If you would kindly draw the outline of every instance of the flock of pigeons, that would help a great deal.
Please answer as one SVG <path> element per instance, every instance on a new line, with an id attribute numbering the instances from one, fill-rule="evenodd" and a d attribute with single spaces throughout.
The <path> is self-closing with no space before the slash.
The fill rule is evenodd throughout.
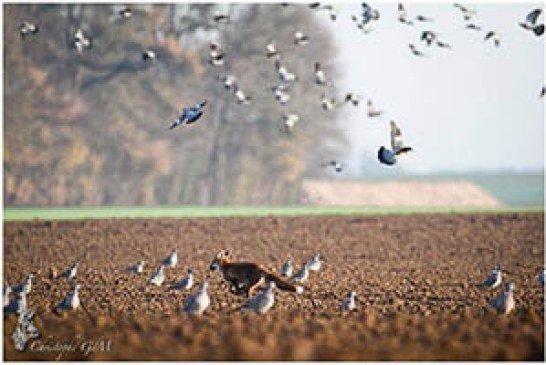
<path id="1" fill-rule="evenodd" d="M 30 273 L 23 283 L 12 287 L 8 286 L 3 287 L 4 314 L 14 313 L 18 314 L 25 313 L 28 309 L 26 296 L 31 292 L 34 275 Z M 294 273 L 294 266 L 290 259 L 283 264 L 280 271 L 282 275 L 295 283 L 301 284 L 308 280 L 311 271 L 320 271 L 322 264 L 319 252 L 318 253 L 304 263 L 301 269 Z M 243 312 L 253 311 L 260 314 L 264 314 L 272 308 L 275 301 L 274 296 L 275 282 L 269 281 L 265 290 L 249 299 L 237 309 Z M 207 292 L 209 282 L 203 281 L 198 287 L 196 292 L 188 296 L 183 307 L 184 311 L 190 314 L 197 315 L 203 314 L 210 305 L 211 300 Z M 493 299 L 490 304 L 499 314 L 508 314 L 515 308 L 514 291 L 515 283 L 507 283 L 505 291 Z M 175 268 L 178 262 L 178 256 L 175 248 L 160 264 L 150 277 L 150 284 L 159 287 L 163 285 L 166 279 L 165 268 Z M 77 310 L 81 305 L 79 292 L 82 287 L 78 284 L 73 284 L 72 289 L 55 308 L 56 313 Z M 502 282 L 502 270 L 499 265 L 493 269 L 491 273 L 482 283 L 476 286 L 481 289 L 494 289 L 500 286 Z M 186 291 L 191 289 L 194 285 L 194 275 L 192 269 L 188 269 L 185 277 L 178 282 L 171 285 L 170 289 Z M 351 290 L 338 306 L 340 311 L 351 311 L 356 309 L 356 292 Z M 74 282 L 77 274 L 78 263 L 75 263 L 59 276 L 54 272 L 49 273 L 52 279 L 65 278 Z M 143 274 L 145 262 L 140 261 L 127 269 L 137 274 Z M 538 275 L 538 284 L 544 288 L 544 281 L 545 269 Z M 18 294 L 12 301 L 10 297 L 12 292 Z"/>
<path id="2" fill-rule="evenodd" d="M 31 292 L 34 274 L 29 274 L 23 283 L 15 286 L 4 286 L 3 296 L 4 314 L 19 314 L 26 313 L 28 309 L 27 302 L 27 295 Z M 78 310 L 81 306 L 81 301 L 79 295 L 81 288 L 80 284 L 75 283 L 79 263 L 75 263 L 59 275 L 52 270 L 49 275 L 51 279 L 60 279 L 65 278 L 73 282 L 71 290 L 54 309 L 56 313 Z M 282 275 L 296 283 L 304 283 L 310 277 L 310 271 L 319 271 L 322 265 L 320 254 L 316 254 L 304 264 L 300 270 L 293 274 L 294 268 L 291 260 L 286 260 L 281 269 Z M 270 281 L 265 291 L 251 298 L 237 309 L 244 312 L 253 311 L 262 314 L 266 313 L 274 305 L 274 295 L 275 283 Z M 208 282 L 204 280 L 198 287 L 197 291 L 187 297 L 183 310 L 188 313 L 200 315 L 210 306 L 210 298 L 207 292 Z M 149 281 L 150 285 L 159 287 L 164 284 L 166 277 L 165 268 L 176 268 L 178 261 L 178 256 L 175 248 L 159 265 L 152 273 Z M 169 289 L 186 291 L 192 289 L 195 283 L 193 269 L 188 269 L 185 278 L 171 285 Z M 145 261 L 139 261 L 126 270 L 141 275 L 144 271 Z M 351 310 L 355 308 L 354 300 L 355 294 L 351 294 L 352 304 L 343 302 L 340 308 L 344 310 Z M 17 294 L 13 301 L 10 297 L 12 293 Z"/>
<path id="3" fill-rule="evenodd" d="M 274 66 L 278 76 L 279 83 L 271 87 L 273 98 L 285 107 L 291 99 L 290 91 L 292 84 L 299 81 L 298 76 L 291 72 L 283 62 L 275 40 L 265 45 L 265 58 L 274 60 Z M 349 91 L 338 103 L 336 96 L 329 96 L 329 88 L 333 86 L 319 62 L 314 62 L 314 83 L 324 88 L 320 102 L 322 110 L 329 111 L 348 104 L 358 107 L 361 97 Z M 398 158 L 414 150 L 403 143 L 401 129 L 395 121 L 391 119 L 390 148 L 380 146 L 377 153 L 378 160 L 384 165 L 393 165 L 397 163 Z M 350 17 L 359 29 L 365 34 L 373 32 L 373 24 L 380 20 L 380 12 L 365 2 L 361 2 L 361 13 Z M 252 97 L 239 86 L 236 75 L 226 73 L 215 76 L 221 82 L 225 90 L 233 93 L 236 103 L 246 105 L 252 103 Z M 184 127 L 197 122 L 203 114 L 207 99 L 192 106 L 183 107 L 182 111 L 169 128 Z M 519 25 L 537 36 L 543 36 L 545 24 L 537 22 L 543 10 L 538 8 L 531 11 Z M 430 17 L 419 14 L 411 18 L 403 3 L 398 3 L 398 22 L 413 27 L 416 23 L 431 24 L 434 20 Z M 212 67 L 226 66 L 227 54 L 218 42 L 212 42 L 209 47 L 208 64 Z M 92 48 L 93 43 L 91 37 L 81 28 L 76 28 L 72 42 L 74 48 L 79 54 Z M 428 47 L 435 45 L 440 48 L 451 49 L 451 44 L 439 38 L 438 32 L 427 29 L 421 32 L 420 40 Z M 453 6 L 460 11 L 466 23 L 465 28 L 474 31 L 482 31 L 482 27 L 472 21 L 476 14 L 476 10 L 454 2 Z M 335 22 L 338 16 L 336 6 L 314 2 L 305 5 L 315 12 L 327 12 L 331 21 Z M 282 116 L 282 121 L 286 131 L 291 132 L 301 119 L 297 113 L 285 112 Z M 19 28 L 22 39 L 39 32 L 38 25 L 25 20 Z M 292 43 L 295 47 L 306 46 L 310 41 L 310 37 L 300 30 L 295 30 Z M 133 16 L 133 10 L 127 6 L 113 13 L 111 21 L 128 20 Z M 212 18 L 213 23 L 218 26 L 231 23 L 231 15 L 217 11 Z M 379 118 L 384 112 L 377 109 L 372 100 L 368 99 L 366 105 L 368 118 Z M 142 62 L 154 64 L 157 60 L 157 53 L 147 48 L 141 54 Z M 497 31 L 486 31 L 484 38 L 485 42 L 491 40 L 499 48 L 501 40 L 500 35 Z M 335 172 L 342 172 L 345 165 L 335 159 L 321 164 L 323 168 L 332 167 Z M 412 54 L 419 57 L 428 55 L 416 45 L 410 42 L 409 47 Z M 289 3 L 280 3 L 280 7 L 288 7 Z M 541 98 L 545 94 L 545 87 L 541 92 Z"/>

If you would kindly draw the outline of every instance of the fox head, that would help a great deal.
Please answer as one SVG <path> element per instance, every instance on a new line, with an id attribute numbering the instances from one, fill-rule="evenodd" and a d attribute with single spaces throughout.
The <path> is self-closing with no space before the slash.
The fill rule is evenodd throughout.
<path id="1" fill-rule="evenodd" d="M 211 263 L 209 268 L 213 271 L 219 269 L 220 265 L 223 263 L 227 262 L 231 256 L 230 252 L 226 250 L 221 250 L 217 255 Z"/>

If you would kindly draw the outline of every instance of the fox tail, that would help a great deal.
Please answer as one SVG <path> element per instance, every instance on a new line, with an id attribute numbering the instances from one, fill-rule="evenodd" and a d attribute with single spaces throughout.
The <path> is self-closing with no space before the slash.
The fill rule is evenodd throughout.
<path id="1" fill-rule="evenodd" d="M 271 281 L 275 282 L 276 286 L 281 290 L 299 293 L 303 293 L 303 287 L 299 286 L 296 285 L 288 281 L 276 274 L 272 272 L 266 271 L 265 281 Z"/>

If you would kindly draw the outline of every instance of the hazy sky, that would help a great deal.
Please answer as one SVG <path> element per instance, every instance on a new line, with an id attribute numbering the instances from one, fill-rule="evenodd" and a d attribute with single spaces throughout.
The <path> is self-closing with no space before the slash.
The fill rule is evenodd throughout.
<path id="1" fill-rule="evenodd" d="M 379 3 L 373 5 L 380 11 L 381 17 L 370 35 L 362 35 L 349 16 L 360 12 L 360 3 L 339 5 L 338 22 L 329 22 L 326 14 L 318 14 L 332 27 L 338 46 L 338 61 L 342 69 L 340 92 L 355 91 L 367 98 L 371 97 L 379 108 L 387 112 L 383 120 L 371 120 L 366 117 L 364 106 L 355 109 L 347 106 L 339 123 L 347 125 L 353 147 L 348 173 L 355 173 L 363 156 L 375 158 L 378 145 L 389 143 L 389 121 L 392 117 L 399 122 L 407 142 L 415 148 L 416 153 L 402 162 L 400 167 L 409 172 L 422 173 L 445 171 L 544 170 L 544 100 L 538 97 L 544 82 L 544 36 L 538 38 L 516 25 L 530 11 L 542 4 L 477 3 L 468 5 L 478 10 L 473 22 L 483 27 L 483 32 L 467 30 L 461 12 L 450 3 L 404 3 L 410 17 L 422 14 L 434 19 L 433 23 L 419 23 L 413 28 L 397 21 L 397 4 Z M 452 45 L 451 51 L 426 45 L 419 40 L 422 29 L 440 32 L 440 38 Z M 484 42 L 485 30 L 495 30 L 501 34 L 501 46 L 496 49 L 492 43 Z M 428 54 L 428 58 L 418 58 L 410 53 L 408 46 L 411 41 Z M 538 20 L 544 22 L 544 13 Z"/>

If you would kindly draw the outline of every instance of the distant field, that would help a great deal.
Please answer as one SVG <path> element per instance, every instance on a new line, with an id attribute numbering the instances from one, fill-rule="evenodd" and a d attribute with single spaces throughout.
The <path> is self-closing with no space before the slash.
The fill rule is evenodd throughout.
<path id="1" fill-rule="evenodd" d="M 306 206 L 284 207 L 232 207 L 108 207 L 86 208 L 4 208 L 4 221 L 40 219 L 45 219 L 49 220 L 58 219 L 112 218 L 148 218 L 171 217 L 211 217 L 234 216 L 272 216 L 331 215 L 380 215 L 432 213 L 453 213 L 496 212 L 515 212 L 544 211 L 542 206 L 503 207 L 495 208 L 471 208 L 405 207 L 401 208 L 361 207 L 316 207 Z"/>

